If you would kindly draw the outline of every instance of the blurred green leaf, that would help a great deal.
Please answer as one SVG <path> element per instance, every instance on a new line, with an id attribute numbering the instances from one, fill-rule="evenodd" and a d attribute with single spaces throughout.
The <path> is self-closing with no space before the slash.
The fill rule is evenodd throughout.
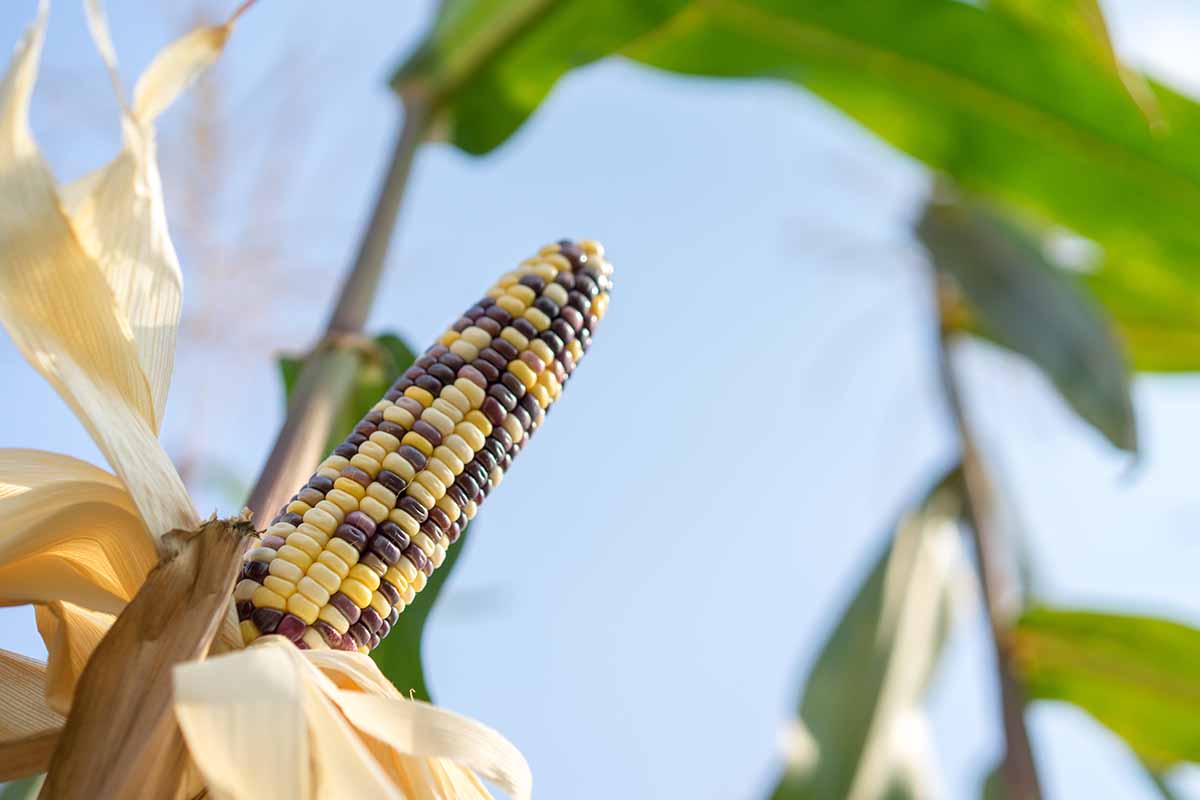
<path id="1" fill-rule="evenodd" d="M 687 3 L 682 0 L 446 0 L 427 38 L 393 76 L 392 86 L 404 96 L 420 95 L 437 113 L 437 128 L 451 142 L 466 152 L 483 155 L 503 143 L 540 104 L 559 78 L 568 71 L 611 54 L 663 23 Z"/>
<path id="2" fill-rule="evenodd" d="M 411 692 L 416 699 L 428 701 L 432 699 L 424 674 L 422 653 L 423 633 L 429 615 L 465 546 L 467 534 L 474 526 L 468 526 L 455 544 L 447 548 L 447 554 L 443 563 L 429 578 L 426 586 L 398 618 L 397 623 L 371 654 L 380 669 L 401 692 Z"/>
<path id="3" fill-rule="evenodd" d="M 1161 771 L 1180 762 L 1200 762 L 1200 630 L 1170 621 L 1150 617 L 1040 608 L 1024 614 L 1014 631 L 1014 661 L 1030 698 L 1070 702 L 1086 711 L 1123 738 L 1153 771 Z"/>
<path id="4" fill-rule="evenodd" d="M 382 397 L 403 371 L 417 358 L 410 348 L 398 336 L 384 333 L 372 340 L 372 346 L 360 350 L 360 363 L 355 384 L 336 416 L 329 436 L 328 449 L 336 447 L 358 422 Z M 290 397 L 300 373 L 303 360 L 292 356 L 280 356 L 278 362 L 285 393 L 285 399 Z"/>
<path id="5" fill-rule="evenodd" d="M 938 270 L 952 277 L 986 337 L 1030 359 L 1047 375 L 1069 405 L 1118 447 L 1135 451 L 1137 439 L 1128 369 L 1106 319 L 1068 274 L 1048 262 L 1039 241 L 983 206 L 960 198 L 956 201 L 931 200 L 916 228 Z"/>
<path id="6" fill-rule="evenodd" d="M 0 800 L 36 800 L 43 784 L 45 779 L 44 773 L 1 785 L 0 787 Z"/>
<path id="7" fill-rule="evenodd" d="M 852 796 L 876 797 L 915 798 L 927 796 L 921 781 L 929 766 L 921 762 L 925 720 L 920 703 L 941 651 L 950 620 L 956 581 L 964 564 L 955 523 L 962 505 L 957 473 L 932 491 L 917 508 L 901 520 L 886 548 L 826 642 L 806 682 L 785 772 L 773 793 L 774 800 L 804 800 Z"/>

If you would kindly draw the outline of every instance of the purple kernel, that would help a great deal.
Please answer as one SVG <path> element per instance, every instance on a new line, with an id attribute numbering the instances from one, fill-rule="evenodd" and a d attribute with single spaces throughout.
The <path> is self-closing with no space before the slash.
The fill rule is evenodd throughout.
<path id="1" fill-rule="evenodd" d="M 256 608 L 251 614 L 250 619 L 262 634 L 269 634 L 274 632 L 284 614 L 276 609 L 262 608 Z"/>
<path id="2" fill-rule="evenodd" d="M 339 591 L 335 593 L 330 597 L 329 604 L 341 613 L 350 624 L 354 624 L 360 619 L 361 611 L 348 596 Z"/>
<path id="3" fill-rule="evenodd" d="M 375 521 L 364 512 L 356 510 L 345 515 L 345 524 L 354 526 L 367 535 L 370 536 L 375 533 L 376 527 Z"/>

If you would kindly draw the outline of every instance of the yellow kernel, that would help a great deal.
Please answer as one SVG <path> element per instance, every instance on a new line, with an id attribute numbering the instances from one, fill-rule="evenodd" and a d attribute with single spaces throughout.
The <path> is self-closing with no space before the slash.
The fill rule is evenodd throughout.
<path id="1" fill-rule="evenodd" d="M 418 532 L 412 539 L 412 543 L 416 545 L 426 556 L 431 556 L 435 545 L 433 541 L 423 532 Z"/>
<path id="2" fill-rule="evenodd" d="M 457 520 L 461 514 L 461 510 L 457 504 L 448 496 L 444 496 L 436 502 L 437 507 L 443 510 L 451 520 L 453 522 Z"/>
<path id="3" fill-rule="evenodd" d="M 568 293 L 564 286 L 555 282 L 550 282 L 544 288 L 542 294 L 560 307 L 567 304 L 568 299 Z"/>
<path id="4" fill-rule="evenodd" d="M 538 339 L 530 342 L 529 350 L 546 364 L 548 365 L 552 363 L 554 359 L 553 351 L 550 348 L 543 340 Z"/>
<path id="5" fill-rule="evenodd" d="M 529 341 L 525 336 L 511 326 L 506 326 L 501 332 L 500 336 L 519 350 L 527 349 Z"/>
<path id="6" fill-rule="evenodd" d="M 458 458 L 464 462 L 468 462 L 474 458 L 475 452 L 463 438 L 457 434 L 453 434 L 444 440 L 444 446 L 451 450 Z"/>
<path id="7" fill-rule="evenodd" d="M 407 432 L 402 440 L 403 444 L 409 445 L 415 448 L 427 456 L 431 456 L 433 449 L 433 445 L 426 439 L 414 431 Z"/>
<path id="8" fill-rule="evenodd" d="M 490 345 L 492 338 L 487 332 L 476 326 L 472 325 L 461 332 L 461 337 L 460 341 L 465 341 L 473 345 L 478 349 L 482 350 Z"/>
<path id="9" fill-rule="evenodd" d="M 536 384 L 529 391 L 534 397 L 543 409 L 548 407 L 551 401 L 549 394 L 546 388 L 540 384 Z"/>
<path id="10" fill-rule="evenodd" d="M 418 571 L 416 576 L 410 584 L 410 586 L 414 593 L 419 592 L 425 587 L 427 581 L 427 577 L 423 571 Z"/>
<path id="11" fill-rule="evenodd" d="M 286 611 L 286 599 L 265 586 L 260 586 L 253 594 L 251 601 L 256 608 L 270 608 L 282 611 Z"/>
<path id="12" fill-rule="evenodd" d="M 319 606 L 323 605 L 328 602 L 331 592 L 324 587 L 314 577 L 305 575 L 297 583 L 297 591 Z"/>
<path id="13" fill-rule="evenodd" d="M 238 623 L 244 644 L 249 644 L 259 637 L 260 633 L 252 621 L 247 619 Z"/>
<path id="14" fill-rule="evenodd" d="M 411 463 L 395 453 L 391 453 L 385 459 L 383 463 L 384 468 L 398 475 L 409 483 L 415 476 L 415 470 Z"/>
<path id="15" fill-rule="evenodd" d="M 441 566 L 444 561 L 446 554 L 446 549 L 440 542 L 435 546 L 433 554 L 430 557 L 435 569 Z"/>
<path id="16" fill-rule="evenodd" d="M 482 405 L 486 396 L 483 389 L 471 381 L 465 378 L 457 378 L 453 385 L 461 391 L 467 397 L 471 407 L 477 409 Z"/>
<path id="17" fill-rule="evenodd" d="M 359 452 L 350 459 L 351 464 L 361 469 L 372 477 L 376 476 L 381 468 L 381 462 L 361 452 Z"/>
<path id="18" fill-rule="evenodd" d="M 518 283 L 520 276 L 519 272 L 515 270 L 506 273 L 499 278 L 494 286 L 505 289 Z"/>
<path id="19" fill-rule="evenodd" d="M 475 501 L 471 499 L 463 510 L 464 515 L 468 521 L 472 519 L 477 512 L 477 505 Z"/>
<path id="20" fill-rule="evenodd" d="M 557 268 L 560 271 L 570 271 L 571 267 L 570 262 L 563 256 L 559 252 L 545 255 L 542 260 L 547 264 Z"/>
<path id="21" fill-rule="evenodd" d="M 377 523 L 386 520 L 390 509 L 378 500 L 369 496 L 360 501 L 360 509 L 370 517 Z"/>
<path id="22" fill-rule="evenodd" d="M 439 337 L 438 342 L 444 346 L 448 346 L 459 338 L 460 334 L 456 331 L 452 330 L 448 330 Z"/>
<path id="23" fill-rule="evenodd" d="M 402 587 L 398 586 L 401 597 L 405 604 L 411 604 L 415 598 L 416 591 L 414 589 L 412 583 L 405 583 Z M 416 571 L 416 574 L 424 577 L 423 573 Z M 402 561 L 406 561 L 408 559 L 402 559 Z"/>
<path id="24" fill-rule="evenodd" d="M 503 289 L 497 286 L 498 287 L 491 287 L 485 292 L 485 296 L 494 299 L 501 297 L 503 294 Z"/>
<path id="25" fill-rule="evenodd" d="M 327 497 L 315 505 L 313 509 L 318 509 L 329 515 L 340 525 L 343 520 L 346 512 L 340 506 L 328 499 L 328 495 Z"/>
<path id="26" fill-rule="evenodd" d="M 400 527 L 410 537 L 419 530 L 419 525 L 413 517 L 401 508 L 394 508 L 389 515 L 389 519 Z"/>
<path id="27" fill-rule="evenodd" d="M 287 544 L 292 546 L 302 551 L 312 559 L 318 558 L 323 549 L 322 544 L 305 532 L 298 530 L 286 539 Z"/>
<path id="28" fill-rule="evenodd" d="M 260 584 L 254 580 L 248 579 L 241 579 L 235 587 L 234 594 L 234 600 L 238 602 L 242 602 L 250 600 L 253 593 Z M 282 561 L 280 558 L 274 561 Z"/>
<path id="29" fill-rule="evenodd" d="M 435 455 L 427 461 L 426 470 L 432 474 L 445 488 L 453 484 L 457 474 L 448 464 L 438 457 L 437 451 L 445 448 L 439 448 L 435 450 Z M 452 453 L 448 453 L 455 462 L 461 463 L 454 457 Z"/>
<path id="30" fill-rule="evenodd" d="M 513 360 L 507 365 L 507 370 L 520 380 L 527 390 L 536 383 L 536 375 L 533 371 L 524 361 L 518 360 Z"/>
<path id="31" fill-rule="evenodd" d="M 415 400 L 424 407 L 428 407 L 432 403 L 433 397 L 430 392 L 416 385 L 408 387 L 403 394 Z"/>
<path id="32" fill-rule="evenodd" d="M 291 596 L 296 590 L 295 584 L 274 575 L 268 575 L 263 580 L 263 586 L 285 599 Z"/>
<path id="33" fill-rule="evenodd" d="M 316 630 L 310 627 L 306 629 L 302 635 L 301 641 L 308 646 L 309 650 L 327 650 L 331 649 L 325 641 L 323 636 Z M 314 622 L 316 617 L 314 612 Z"/>
<path id="34" fill-rule="evenodd" d="M 343 594 L 350 598 L 359 608 L 364 608 L 369 605 L 371 597 L 371 590 L 355 578 L 347 578 L 342 583 L 340 590 Z"/>
<path id="35" fill-rule="evenodd" d="M 352 566 L 356 564 L 359 558 L 359 552 L 350 544 L 346 540 L 339 538 L 333 538 L 327 543 L 326 550 L 334 554 L 348 565 Z"/>
<path id="36" fill-rule="evenodd" d="M 435 504 L 437 499 L 421 481 L 421 475 L 428 474 L 423 472 L 417 475 L 417 480 L 407 486 L 405 491 L 407 495 L 414 498 L 423 506 L 427 509 L 432 508 Z"/>
<path id="37" fill-rule="evenodd" d="M 465 413 L 471 409 L 470 402 L 460 389 L 453 385 L 448 385 L 443 388 L 439 399 L 445 400 L 456 407 L 460 413 Z"/>
<path id="38" fill-rule="evenodd" d="M 493 489 L 499 486 L 503 480 L 504 472 L 502 468 L 496 465 L 491 471 L 488 476 L 490 484 Z"/>
<path id="39" fill-rule="evenodd" d="M 413 486 L 418 485 L 426 489 L 432 498 L 431 502 L 427 505 L 421 498 L 417 497 L 427 508 L 431 508 L 435 504 L 437 499 L 444 495 L 446 491 L 447 485 L 427 469 L 417 475 L 415 484 L 409 486 L 406 490 L 411 495 Z"/>
<path id="40" fill-rule="evenodd" d="M 358 453 L 379 462 L 386 456 L 388 451 L 379 444 L 369 439 L 359 444 Z M 355 463 L 353 457 L 350 463 Z"/>
<path id="41" fill-rule="evenodd" d="M 330 625 L 340 634 L 345 635 L 349 628 L 349 621 L 335 607 L 327 605 L 320 609 L 318 616 L 320 620 L 324 621 Z"/>
<path id="42" fill-rule="evenodd" d="M 304 570 L 297 565 L 291 562 L 281 558 L 274 558 L 269 567 L 269 573 L 294 584 L 301 580 L 304 576 Z"/>
<path id="43" fill-rule="evenodd" d="M 560 270 L 551 264 L 543 262 L 532 264 L 532 272 L 542 278 L 548 283 L 555 281 L 556 276 Z"/>
<path id="44" fill-rule="evenodd" d="M 454 342 L 449 346 L 450 351 L 458 355 L 469 363 L 478 357 L 479 348 L 465 339 L 460 338 Z"/>
<path id="45" fill-rule="evenodd" d="M 322 463 L 321 467 L 326 467 L 340 471 L 349 465 L 349 461 L 345 457 L 334 454 L 327 457 Z"/>
<path id="46" fill-rule="evenodd" d="M 429 408 L 425 409 L 422 415 L 422 419 L 436 429 L 443 437 L 448 435 L 453 432 L 454 422 L 442 412 L 432 406 Z"/>
<path id="47" fill-rule="evenodd" d="M 560 252 L 560 245 L 556 243 L 552 243 L 541 246 L 538 251 L 539 256 L 545 257 L 557 254 Z"/>
<path id="48" fill-rule="evenodd" d="M 332 535 L 333 531 L 337 528 L 339 521 L 326 511 L 314 507 L 305 513 L 303 517 L 305 523 L 315 526 L 327 535 Z"/>
<path id="49" fill-rule="evenodd" d="M 286 511 L 290 513 L 296 513 L 302 516 L 305 513 L 312 507 L 300 500 L 292 500 L 286 508 Z"/>
<path id="50" fill-rule="evenodd" d="M 271 525 L 266 532 L 267 535 L 276 535 L 286 539 L 288 535 L 295 530 L 295 526 L 290 523 L 283 522 L 279 522 Z"/>
<path id="51" fill-rule="evenodd" d="M 401 558 L 396 567 L 400 572 L 403 578 L 403 582 L 394 582 L 398 589 L 406 585 L 410 585 L 415 578 L 419 571 L 407 558 Z"/>
<path id="52" fill-rule="evenodd" d="M 592 300 L 591 307 L 591 313 L 599 319 L 603 319 L 607 310 L 609 302 L 609 298 L 607 294 L 600 294 Z"/>
<path id="53" fill-rule="evenodd" d="M 528 306 L 532 304 L 537 296 L 532 288 L 521 284 L 517 284 L 507 288 L 507 294 L 515 298 L 521 302 L 523 306 Z"/>
<path id="54" fill-rule="evenodd" d="M 465 415 L 465 420 L 476 427 L 484 437 L 490 435 L 493 429 L 492 423 L 480 411 L 473 411 Z"/>
<path id="55" fill-rule="evenodd" d="M 526 308 L 525 304 L 515 297 L 509 295 L 505 295 L 500 297 L 496 298 L 496 304 L 514 317 L 521 315 Z"/>
<path id="56" fill-rule="evenodd" d="M 436 410 L 450 419 L 452 424 L 456 423 L 461 420 L 465 412 L 443 397 L 440 396 L 434 400 L 431 408 Z M 460 394 L 456 388 L 452 386 L 445 387 L 451 389 Z"/>
<path id="57" fill-rule="evenodd" d="M 604 254 L 604 248 L 598 241 L 587 239 L 589 240 L 580 240 L 578 243 L 579 248 L 585 253 L 591 257 L 602 258 Z"/>
<path id="58" fill-rule="evenodd" d="M 335 486 L 326 496 L 326 500 L 335 504 L 346 514 L 357 509 L 359 500 L 349 493 Z M 362 487 L 355 482 L 351 481 L 356 486 Z"/>
<path id="59" fill-rule="evenodd" d="M 383 411 L 384 419 L 407 429 L 411 427 L 415 420 L 413 416 L 410 412 L 403 408 L 394 405 Z"/>
<path id="60" fill-rule="evenodd" d="M 407 579 L 397 567 L 389 567 L 383 579 L 387 581 L 393 586 L 398 589 L 402 586 L 407 585 Z M 401 563 L 408 560 L 401 558 Z"/>
<path id="61" fill-rule="evenodd" d="M 472 423 L 465 421 L 456 425 L 455 432 L 464 439 L 473 450 L 477 452 L 484 446 L 485 438 L 479 429 Z"/>
<path id="62" fill-rule="evenodd" d="M 582 346 L 578 339 L 574 339 L 568 343 L 567 348 L 573 359 L 577 364 L 581 359 L 583 354 Z"/>
<path id="63" fill-rule="evenodd" d="M 303 569 L 307 569 L 312 563 L 313 559 L 304 551 L 289 544 L 286 544 L 277 550 L 277 558 L 283 559 L 290 562 Z"/>
<path id="64" fill-rule="evenodd" d="M 317 620 L 320 607 L 310 599 L 302 594 L 295 593 L 288 597 L 287 604 L 288 611 L 301 619 L 307 624 L 312 624 Z"/>
<path id="65" fill-rule="evenodd" d="M 372 482 L 366 489 L 368 497 L 373 498 L 384 506 L 389 509 L 393 508 L 396 504 L 397 500 L 396 494 L 378 482 Z"/>
<path id="66" fill-rule="evenodd" d="M 317 469 L 316 474 L 334 481 L 340 474 L 340 470 L 322 466 Z"/>
<path id="67" fill-rule="evenodd" d="M 464 461 L 449 447 L 445 443 L 434 449 L 434 458 L 441 462 L 450 472 L 454 477 L 461 473 L 465 465 Z"/>
<path id="68" fill-rule="evenodd" d="M 370 607 L 376 611 L 382 618 L 386 618 L 391 611 L 391 607 L 386 598 L 376 591 L 372 597 Z"/>
<path id="69" fill-rule="evenodd" d="M 379 411 L 381 412 L 387 408 L 393 405 L 391 401 L 385 398 L 384 398 L 379 401 L 372 407 L 372 411 Z"/>
<path id="70" fill-rule="evenodd" d="M 502 427 L 508 432 L 515 442 L 519 442 L 525 434 L 524 430 L 514 416 L 510 414 L 506 417 L 502 423 Z"/>
<path id="71" fill-rule="evenodd" d="M 371 442 L 379 446 L 383 452 L 376 459 L 381 461 L 387 453 L 395 451 L 399 446 L 399 439 L 388 432 L 376 430 L 369 438 Z"/>
<path id="72" fill-rule="evenodd" d="M 537 308 L 532 307 L 525 310 L 523 316 L 540 332 L 545 330 L 550 327 L 551 320 L 544 312 Z"/>
<path id="73" fill-rule="evenodd" d="M 372 592 L 378 589 L 380 577 L 373 571 L 361 563 L 351 568 L 348 579 L 356 580 L 364 585 Z"/>
<path id="74" fill-rule="evenodd" d="M 348 494 L 357 500 L 361 500 L 365 493 L 365 489 L 357 482 L 345 477 L 338 477 L 334 482 L 334 487 Z"/>
<path id="75" fill-rule="evenodd" d="M 256 547 L 248 552 L 246 556 L 246 560 L 268 563 L 275 557 L 275 552 L 269 548 L 265 547 Z"/>
<path id="76" fill-rule="evenodd" d="M 329 536 L 325 531 L 308 522 L 303 522 L 298 527 L 296 532 L 306 535 L 321 546 L 328 540 Z"/>
<path id="77" fill-rule="evenodd" d="M 327 594 L 337 591 L 343 576 L 336 573 L 322 561 L 318 561 L 309 568 L 307 576 L 317 583 Z M 348 571 L 349 567 L 338 559 L 339 564 Z M 329 554 L 330 557 L 336 559 L 335 555 Z M 303 592 L 303 585 L 298 586 Z"/>
<path id="78" fill-rule="evenodd" d="M 337 585 L 340 585 L 340 581 L 348 574 L 350 567 L 345 561 L 331 551 L 326 550 L 318 557 L 318 563 L 324 566 L 337 576 Z M 329 591 L 336 591 L 336 586 Z M 310 575 L 314 571 L 310 568 Z"/>

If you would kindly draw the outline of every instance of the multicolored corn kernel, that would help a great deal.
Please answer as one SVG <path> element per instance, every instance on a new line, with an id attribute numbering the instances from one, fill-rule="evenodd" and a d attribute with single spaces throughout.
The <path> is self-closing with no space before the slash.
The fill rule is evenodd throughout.
<path id="1" fill-rule="evenodd" d="M 285 635 L 300 647 L 368 651 L 380 642 L 444 558 L 447 551 L 539 426 L 589 346 L 594 329 L 607 310 L 612 270 L 599 243 L 562 241 L 547 246 L 503 276 L 410 367 L 280 511 L 246 561 L 233 594 L 245 641 L 267 634 Z"/>

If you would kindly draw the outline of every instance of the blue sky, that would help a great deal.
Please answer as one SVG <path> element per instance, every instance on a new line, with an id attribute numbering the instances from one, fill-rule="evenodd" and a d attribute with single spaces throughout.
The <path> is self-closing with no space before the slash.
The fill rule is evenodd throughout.
<path id="1" fill-rule="evenodd" d="M 422 347 L 503 271 L 543 243 L 565 235 L 601 239 L 616 265 L 617 291 L 594 347 L 543 431 L 488 504 L 429 633 L 429 666 L 438 702 L 500 728 L 527 754 L 540 797 L 760 798 L 776 772 L 775 741 L 820 641 L 879 548 L 888 521 L 953 455 L 934 377 L 926 265 L 906 231 L 929 183 L 923 168 L 879 143 L 821 102 L 784 86 L 686 79 L 609 60 L 569 76 L 514 139 L 483 160 L 434 144 L 421 152 L 371 328 L 398 331 Z M 280 421 L 282 403 L 270 356 L 313 342 L 353 246 L 393 129 L 395 112 L 383 78 L 428 19 L 429 3 L 298 4 L 263 0 L 239 29 L 208 87 L 221 92 L 229 182 L 207 172 L 186 131 L 194 105 L 171 112 L 160 141 L 174 226 L 197 224 L 170 177 L 183 173 L 221 199 L 204 235 L 181 238 L 191 320 L 218 320 L 226 336 L 213 344 L 187 323 L 164 435 L 168 447 L 246 482 L 256 473 Z M 1039 375 L 1007 355 L 979 344 L 965 354 L 969 403 L 1035 556 L 1041 596 L 1065 604 L 1151 612 L 1200 623 L 1195 583 L 1200 383 L 1192 377 L 1140 378 L 1135 389 L 1146 452 L 1135 466 L 1068 414 Z M 101 162 L 116 144 L 112 98 L 74 2 L 57 0 L 33 122 L 59 175 L 68 179 Z M 989 646 L 977 613 L 957 625 L 929 698 L 947 797 L 971 797 L 1001 748 Z M 1049 796 L 1154 796 L 1119 741 L 1071 708 L 1045 706 L 1030 715 Z M 4 339 L 0 361 L 9 389 L 0 399 L 0 442 L 100 459 L 81 427 Z M 1200 86 L 1200 68 L 1191 57 L 1200 15 L 1182 1 L 1112 4 L 1117 43 L 1130 59 L 1191 89 Z M 110 16 L 127 83 L 188 17 L 148 14 L 133 0 L 111 0 Z M 287 257 L 263 285 L 252 260 L 210 264 L 212 252 L 236 251 L 249 227 Z M 0 646 L 42 653 L 28 608 L 0 611 Z M 0 41 L 14 41 L 33 12 L 33 1 L 0 7 Z M 202 511 L 237 512 L 237 500 L 210 479 L 195 491 Z M 265 169 L 276 149 L 289 147 L 284 176 Z"/>

